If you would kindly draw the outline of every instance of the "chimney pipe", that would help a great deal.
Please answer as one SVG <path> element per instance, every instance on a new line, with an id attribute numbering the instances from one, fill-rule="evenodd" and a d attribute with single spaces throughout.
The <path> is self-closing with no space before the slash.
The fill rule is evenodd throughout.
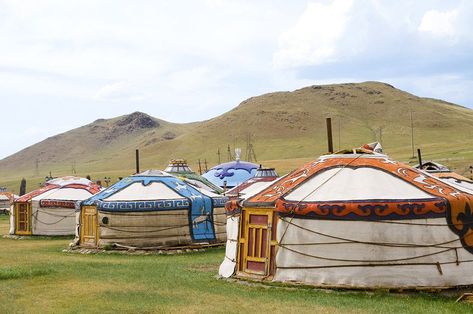
<path id="1" fill-rule="evenodd" d="M 420 169 L 422 169 L 423 163 L 422 165 L 422 161 L 421 150 L 419 149 L 417 149 L 418 156 L 419 168 Z"/>
<path id="2" fill-rule="evenodd" d="M 332 128 L 331 118 L 326 118 L 327 132 L 328 147 L 328 151 L 329 153 L 333 153 L 334 152 L 333 147 Z"/>
<path id="3" fill-rule="evenodd" d="M 137 174 L 140 173 L 140 158 L 139 149 L 136 149 L 136 172 Z"/>

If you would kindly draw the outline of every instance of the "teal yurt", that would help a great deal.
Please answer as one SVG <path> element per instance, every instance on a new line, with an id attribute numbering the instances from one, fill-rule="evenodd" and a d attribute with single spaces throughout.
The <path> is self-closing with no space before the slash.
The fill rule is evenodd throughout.
<path id="1" fill-rule="evenodd" d="M 224 206 L 227 198 L 187 183 L 180 179 L 165 172 L 157 170 L 148 171 L 125 178 L 107 189 L 83 202 L 78 217 L 79 231 L 76 238 L 76 244 L 86 247 L 94 247 L 119 246 L 142 248 L 197 246 L 222 243 L 226 240 L 225 225 L 226 221 Z"/>

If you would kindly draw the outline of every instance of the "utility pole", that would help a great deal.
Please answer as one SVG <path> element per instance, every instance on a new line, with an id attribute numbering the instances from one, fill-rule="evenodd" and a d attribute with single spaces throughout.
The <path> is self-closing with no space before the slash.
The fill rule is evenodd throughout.
<path id="1" fill-rule="evenodd" d="M 39 174 L 39 159 L 36 159 L 35 162 L 35 175 L 38 176 Z"/>
<path id="2" fill-rule="evenodd" d="M 233 160 L 233 157 L 231 151 L 230 146 L 228 143 L 227 152 L 227 161 L 229 162 Z"/>
<path id="3" fill-rule="evenodd" d="M 217 151 L 218 159 L 218 164 L 221 164 L 221 154 L 220 149 L 219 147 Z"/>
<path id="4" fill-rule="evenodd" d="M 414 141 L 414 132 L 413 115 L 412 109 L 411 107 L 410 113 L 411 129 L 411 140 L 412 154 L 412 158 L 415 158 L 415 154 Z"/>
<path id="5" fill-rule="evenodd" d="M 341 149 L 341 120 L 339 116 L 338 123 L 338 151 L 342 150 Z"/>

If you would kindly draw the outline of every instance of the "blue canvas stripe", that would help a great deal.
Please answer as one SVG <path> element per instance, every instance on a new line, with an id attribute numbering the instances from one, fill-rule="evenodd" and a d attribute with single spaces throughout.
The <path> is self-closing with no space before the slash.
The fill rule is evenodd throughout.
<path id="1" fill-rule="evenodd" d="M 189 209 L 190 205 L 189 200 L 185 198 L 181 199 L 164 200 L 154 201 L 141 201 L 119 202 L 111 202 L 97 201 L 96 203 L 97 209 L 102 211 L 109 212 L 118 212 L 141 211 L 161 211 L 170 210 Z"/>

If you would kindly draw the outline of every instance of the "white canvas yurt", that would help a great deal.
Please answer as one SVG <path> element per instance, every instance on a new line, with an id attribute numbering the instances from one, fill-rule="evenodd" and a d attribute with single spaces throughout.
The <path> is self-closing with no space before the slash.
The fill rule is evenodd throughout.
<path id="1" fill-rule="evenodd" d="M 419 289 L 428 288 L 446 288 L 473 284 L 473 195 L 455 188 L 419 170 L 389 158 L 385 155 L 361 149 L 344 154 L 322 156 L 287 175 L 255 195 L 241 202 L 227 202 L 227 232 L 230 245 L 219 271 L 221 276 L 306 284 L 323 287 Z"/>
<path id="2" fill-rule="evenodd" d="M 74 177 L 65 177 L 54 179 L 47 182 L 44 187 L 24 195 L 15 200 L 13 212 L 10 221 L 10 234 L 21 235 L 74 235 L 76 231 L 75 213 L 76 203 L 92 196 L 100 191 L 100 187 L 92 182 L 84 178 Z"/>
<path id="3" fill-rule="evenodd" d="M 84 247 L 108 247 L 165 248 L 185 246 L 198 246 L 222 243 L 226 240 L 224 206 L 227 198 L 211 192 L 206 189 L 201 189 L 165 172 L 157 170 L 150 170 L 139 174 L 128 177 L 82 203 L 80 214 L 78 218 L 79 228 L 76 243 Z"/>

